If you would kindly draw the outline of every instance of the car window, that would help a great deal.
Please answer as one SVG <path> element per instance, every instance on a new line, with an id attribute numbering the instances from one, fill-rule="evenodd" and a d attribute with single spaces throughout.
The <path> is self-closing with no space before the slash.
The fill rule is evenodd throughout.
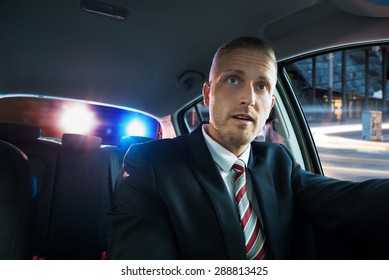
<path id="1" fill-rule="evenodd" d="M 194 130 L 202 121 L 208 121 L 209 119 L 209 112 L 208 107 L 206 107 L 204 103 L 202 98 L 197 102 L 195 103 L 191 106 L 185 111 L 184 116 L 185 125 L 188 131 L 190 132 Z"/>
<path id="2" fill-rule="evenodd" d="M 0 122 L 8 122 L 32 125 L 41 128 L 42 136 L 48 138 L 55 139 L 60 141 L 64 133 L 71 133 L 101 136 L 103 144 L 118 145 L 122 136 L 142 136 L 155 139 L 161 137 L 161 127 L 159 121 L 155 118 L 140 111 L 119 107 L 77 100 L 44 97 L 42 96 L 20 95 L 0 95 Z"/>
<path id="3" fill-rule="evenodd" d="M 387 104 L 388 100 L 388 63 L 387 46 L 374 45 L 326 53 L 288 63 L 285 65 L 286 75 L 300 104 L 310 128 L 320 159 L 324 174 L 331 177 L 348 180 L 363 180 L 371 178 L 387 177 L 389 173 L 389 129 Z"/>

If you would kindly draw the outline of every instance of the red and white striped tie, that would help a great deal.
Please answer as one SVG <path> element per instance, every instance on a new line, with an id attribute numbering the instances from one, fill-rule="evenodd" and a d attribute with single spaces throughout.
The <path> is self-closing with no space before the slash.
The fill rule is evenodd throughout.
<path id="1" fill-rule="evenodd" d="M 243 230 L 245 238 L 245 243 L 247 258 L 259 260 L 260 259 L 264 259 L 266 252 L 265 242 L 266 238 L 261 228 L 257 217 L 252 209 L 252 207 L 247 195 L 246 184 L 246 172 L 245 165 L 243 161 L 238 159 L 235 163 L 232 168 L 236 171 L 234 179 L 234 188 L 235 192 L 236 202 L 238 206 L 241 223 Z"/>

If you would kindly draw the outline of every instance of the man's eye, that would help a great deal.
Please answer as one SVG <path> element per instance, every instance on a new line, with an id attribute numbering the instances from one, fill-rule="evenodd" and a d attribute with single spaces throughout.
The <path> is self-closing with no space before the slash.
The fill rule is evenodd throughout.
<path id="1" fill-rule="evenodd" d="M 238 84 L 239 81 L 238 80 L 236 77 L 229 77 L 228 79 L 228 83 L 235 85 Z"/>
<path id="2" fill-rule="evenodd" d="M 268 88 L 266 84 L 258 84 L 258 89 L 261 91 L 267 90 L 267 88 Z"/>

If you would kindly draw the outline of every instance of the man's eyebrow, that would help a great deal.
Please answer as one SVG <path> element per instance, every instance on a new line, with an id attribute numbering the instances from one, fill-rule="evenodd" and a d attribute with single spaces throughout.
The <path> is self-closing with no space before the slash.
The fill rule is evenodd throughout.
<path id="1" fill-rule="evenodd" d="M 222 72 L 223 73 L 235 73 L 240 75 L 244 75 L 245 73 L 245 71 L 244 70 L 231 68 L 232 69 L 227 69 Z M 268 76 L 264 75 L 260 75 L 256 78 L 259 80 L 263 80 L 270 81 L 270 78 Z"/>

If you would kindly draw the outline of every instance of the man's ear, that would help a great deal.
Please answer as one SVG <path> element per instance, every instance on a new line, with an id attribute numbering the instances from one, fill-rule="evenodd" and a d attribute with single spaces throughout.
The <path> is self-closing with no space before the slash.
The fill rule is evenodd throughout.
<path id="1" fill-rule="evenodd" d="M 203 95 L 204 103 L 208 108 L 209 104 L 210 90 L 210 84 L 207 82 L 206 81 L 203 85 Z"/>
<path id="2" fill-rule="evenodd" d="M 275 98 L 273 94 L 272 97 L 272 101 L 271 108 L 273 108 L 275 103 Z"/>

